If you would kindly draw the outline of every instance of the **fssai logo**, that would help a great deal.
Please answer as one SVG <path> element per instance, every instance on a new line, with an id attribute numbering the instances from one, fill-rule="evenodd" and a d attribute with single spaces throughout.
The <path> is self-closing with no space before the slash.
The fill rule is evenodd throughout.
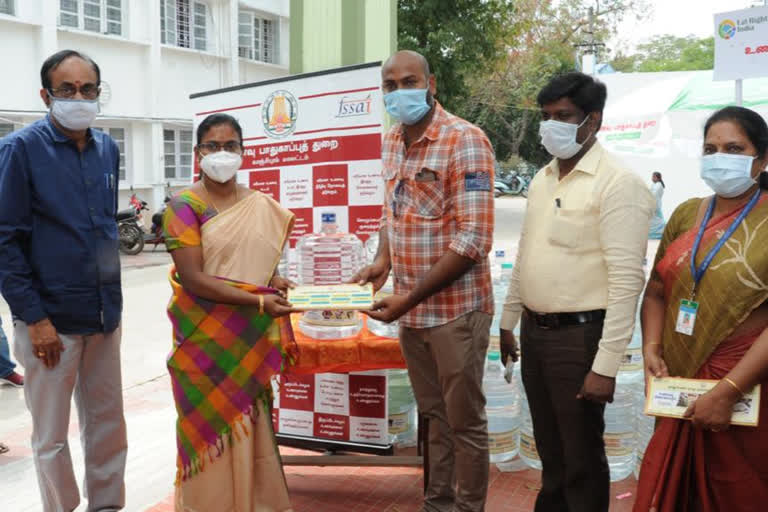
<path id="1" fill-rule="evenodd" d="M 289 92 L 285 90 L 278 90 L 270 94 L 262 106 L 262 119 L 265 131 L 270 136 L 276 138 L 282 138 L 292 134 L 295 129 L 298 110 L 298 104 L 296 98 Z"/>
<path id="2" fill-rule="evenodd" d="M 348 117 L 368 115 L 372 113 L 372 99 L 370 94 L 364 98 L 357 98 L 344 96 L 339 101 L 338 111 L 335 117 Z"/>
<path id="3" fill-rule="evenodd" d="M 720 24 L 718 28 L 718 33 L 720 37 L 727 40 L 733 38 L 736 34 L 736 26 L 735 22 L 729 19 L 724 19 Z"/>

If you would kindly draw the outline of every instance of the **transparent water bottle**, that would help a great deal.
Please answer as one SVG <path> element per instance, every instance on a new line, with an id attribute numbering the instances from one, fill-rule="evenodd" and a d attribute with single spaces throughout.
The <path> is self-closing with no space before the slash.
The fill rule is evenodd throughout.
<path id="1" fill-rule="evenodd" d="M 278 271 L 279 275 L 284 277 L 293 281 L 297 281 L 298 276 L 297 269 L 296 254 L 295 249 L 291 249 L 289 240 L 287 241 L 284 247 L 278 266 Z"/>
<path id="2" fill-rule="evenodd" d="M 611 481 L 617 481 L 622 480 L 631 474 L 633 470 L 634 460 L 636 419 L 635 412 L 633 386 L 634 382 L 621 372 L 616 375 L 616 385 L 612 403 L 606 404 L 605 413 L 605 429 L 604 438 L 606 455 L 608 460 Z"/>
<path id="3" fill-rule="evenodd" d="M 499 270 L 497 275 L 492 277 L 493 281 L 494 311 L 490 331 L 492 336 L 499 336 L 500 324 L 507 292 L 513 269 L 513 263 L 509 262 L 504 262 L 499 265 Z"/>
<path id="4" fill-rule="evenodd" d="M 639 320 L 638 319 L 629 345 L 626 350 L 616 378 L 616 385 L 613 403 L 606 404 L 605 415 L 606 428 L 604 437 L 612 481 L 622 480 L 633 473 L 635 462 L 635 452 L 637 441 L 637 412 L 635 395 L 638 389 L 643 390 L 643 373 L 642 340 Z"/>
<path id="5" fill-rule="evenodd" d="M 510 461 L 517 455 L 519 450 L 520 414 L 520 399 L 517 381 L 513 379 L 512 383 L 507 383 L 503 375 L 504 369 L 501 364 L 499 352 L 492 351 L 487 354 L 483 383 L 483 388 L 486 399 L 486 413 L 488 421 L 488 430 L 490 463 Z"/>
<path id="6" fill-rule="evenodd" d="M 390 369 L 388 373 L 388 392 L 389 396 L 388 411 L 388 423 L 390 442 L 397 447 L 408 447 L 415 446 L 417 441 L 417 407 L 407 370 Z"/>
<path id="7" fill-rule="evenodd" d="M 635 461 L 634 474 L 636 478 L 639 478 L 640 469 L 646 448 L 653 434 L 655 426 L 655 417 L 644 415 L 645 395 L 643 386 L 638 386 L 635 390 L 634 396 L 635 398 L 635 405 L 637 413 L 636 423 L 637 427 L 637 440 L 635 452 Z"/>
<path id="8" fill-rule="evenodd" d="M 335 213 L 323 213 L 320 233 L 306 234 L 299 239 L 296 248 L 298 263 L 298 282 L 302 285 L 327 285 L 340 284 L 349 281 L 363 265 L 363 246 L 359 238 L 353 234 L 338 232 Z M 360 314 L 355 311 L 327 310 L 325 311 L 310 311 L 303 314 L 298 326 L 305 335 L 318 339 L 337 339 L 355 336 L 363 326 Z"/>
<path id="9" fill-rule="evenodd" d="M 521 397 L 521 414 L 522 416 L 520 438 L 520 457 L 527 466 L 534 469 L 541 470 L 542 464 L 536 446 L 529 406 L 527 398 L 520 374 L 518 373 L 518 381 L 520 385 Z"/>
<path id="10" fill-rule="evenodd" d="M 367 240 L 364 245 L 365 259 L 365 263 L 369 265 L 373 263 L 375 259 L 378 250 L 379 240 L 379 233 L 377 232 L 371 234 Z"/>

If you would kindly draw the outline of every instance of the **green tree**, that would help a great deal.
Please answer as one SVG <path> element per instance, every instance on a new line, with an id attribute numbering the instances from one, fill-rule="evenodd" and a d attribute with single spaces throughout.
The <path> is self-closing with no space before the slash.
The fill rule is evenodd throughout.
<path id="1" fill-rule="evenodd" d="M 504 55 L 503 41 L 513 27 L 509 22 L 514 12 L 514 2 L 510 0 L 398 0 L 398 45 L 400 49 L 410 49 L 420 52 L 427 58 L 438 81 L 438 98 L 447 109 L 458 113 L 469 94 L 467 80 L 473 75 L 482 74 L 489 64 Z"/>
<path id="2" fill-rule="evenodd" d="M 502 35 L 507 52 L 504 58 L 496 61 L 490 73 L 475 75 L 470 82 L 471 90 L 463 109 L 459 114 L 474 122 L 486 131 L 496 151 L 497 159 L 504 160 L 517 155 L 536 165 L 544 164 L 550 158 L 539 144 L 538 130 L 539 110 L 536 100 L 539 91 L 554 76 L 573 69 L 577 66 L 575 45 L 608 38 L 625 16 L 643 12 L 646 5 L 645 0 L 603 0 L 598 2 L 583 0 L 563 0 L 556 2 L 545 0 L 518 0 L 511 23 L 514 29 Z"/>
<path id="3" fill-rule="evenodd" d="M 672 35 L 658 35 L 651 38 L 648 42 L 637 45 L 636 53 L 627 55 L 619 53 L 611 62 L 616 71 L 635 72 L 686 71 L 712 69 L 714 64 L 714 37 L 700 38 L 693 36 L 679 37 Z"/>

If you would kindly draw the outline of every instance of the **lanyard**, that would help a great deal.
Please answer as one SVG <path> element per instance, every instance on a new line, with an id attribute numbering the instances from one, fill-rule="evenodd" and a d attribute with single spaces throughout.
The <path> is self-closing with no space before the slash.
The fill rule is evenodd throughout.
<path id="1" fill-rule="evenodd" d="M 694 281 L 692 293 L 692 301 L 695 296 L 696 289 L 704 274 L 717 253 L 732 235 L 741 223 L 757 203 L 761 193 L 761 189 L 759 187 L 746 206 L 738 216 L 731 224 L 715 245 L 705 257 L 698 269 L 695 263 L 695 259 L 707 225 L 711 219 L 714 211 L 715 203 L 715 198 L 714 196 L 702 221 L 691 251 L 691 270 Z"/>

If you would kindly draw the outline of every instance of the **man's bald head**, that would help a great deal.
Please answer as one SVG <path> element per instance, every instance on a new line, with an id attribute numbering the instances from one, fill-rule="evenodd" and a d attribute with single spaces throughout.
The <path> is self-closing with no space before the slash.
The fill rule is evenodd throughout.
<path id="1" fill-rule="evenodd" d="M 415 51 L 409 50 L 401 50 L 389 57 L 384 63 L 382 67 L 382 76 L 388 68 L 398 66 L 410 66 L 416 63 L 423 71 L 425 80 L 428 80 L 431 74 L 429 64 L 426 58 L 421 54 Z"/>
<path id="2" fill-rule="evenodd" d="M 428 103 L 432 104 L 432 95 L 436 94 L 436 85 L 435 78 L 431 75 L 429 65 L 425 57 L 417 52 L 409 50 L 402 50 L 394 54 L 385 61 L 382 67 L 382 89 L 385 94 L 398 89 L 429 89 Z"/>

